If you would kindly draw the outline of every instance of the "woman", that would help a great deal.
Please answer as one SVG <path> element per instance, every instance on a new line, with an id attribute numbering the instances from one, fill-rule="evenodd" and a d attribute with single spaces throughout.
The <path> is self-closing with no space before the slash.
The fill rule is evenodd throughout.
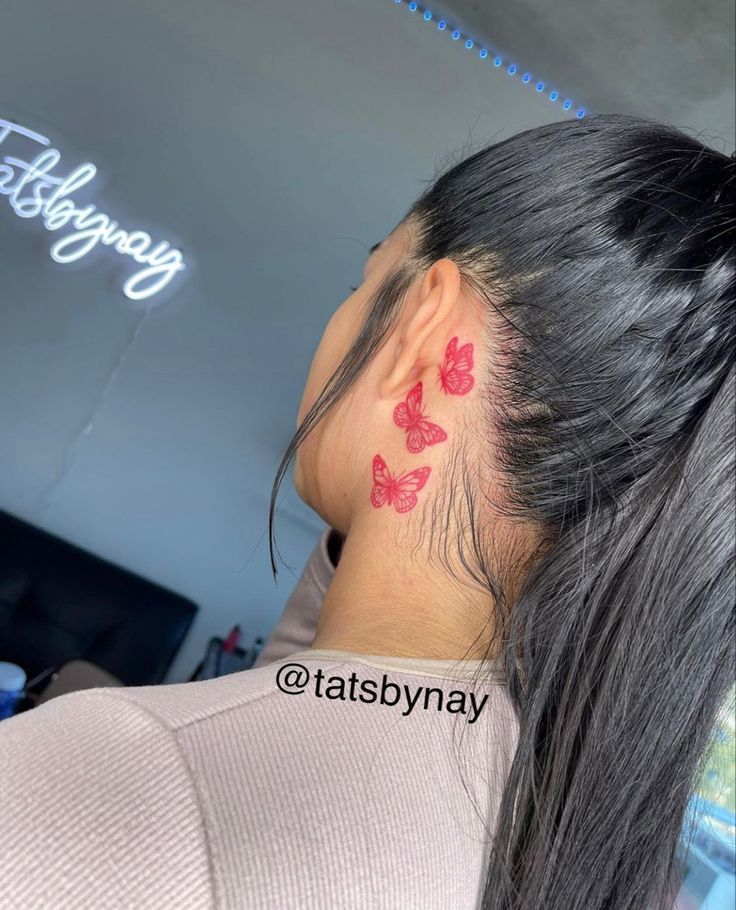
<path id="1" fill-rule="evenodd" d="M 319 604 L 316 630 L 301 625 L 302 651 L 287 656 L 288 628 L 256 669 L 203 683 L 75 692 L 0 726 L 0 752 L 7 779 L 0 811 L 5 907 L 340 907 L 628 910 L 670 907 L 678 884 L 678 838 L 716 714 L 733 678 L 734 288 L 733 232 L 736 164 L 727 157 L 663 125 L 613 115 L 543 126 L 478 152 L 442 174 L 368 258 L 362 281 L 327 325 L 308 376 L 294 438 L 279 471 L 273 498 L 293 454 L 298 493 L 344 540 L 336 568 L 327 564 L 327 531 L 284 617 Z"/>

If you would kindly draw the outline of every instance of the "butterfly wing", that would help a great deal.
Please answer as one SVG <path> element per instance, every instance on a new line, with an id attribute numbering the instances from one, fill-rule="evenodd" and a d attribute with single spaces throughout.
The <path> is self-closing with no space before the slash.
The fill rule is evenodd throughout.
<path id="1" fill-rule="evenodd" d="M 425 448 L 425 443 L 420 425 L 423 421 L 419 421 L 407 434 L 407 450 L 415 454 L 420 452 Z"/>
<path id="2" fill-rule="evenodd" d="M 473 367 L 473 347 L 472 343 L 466 343 L 454 352 L 450 369 L 452 371 L 469 372 Z"/>
<path id="3" fill-rule="evenodd" d="M 371 492 L 371 503 L 376 508 L 382 507 L 386 502 L 390 502 L 390 495 L 394 481 L 387 467 L 385 462 L 379 454 L 375 454 L 373 461 L 373 486 Z"/>
<path id="4" fill-rule="evenodd" d="M 419 419 L 417 426 L 417 431 L 421 438 L 422 443 L 421 448 L 415 451 L 420 451 L 426 445 L 433 445 L 446 440 L 447 436 L 446 432 L 438 425 L 426 419 Z"/>
<path id="5" fill-rule="evenodd" d="M 464 372 L 453 371 L 447 375 L 445 382 L 446 391 L 450 394 L 457 395 L 463 395 L 468 393 L 472 388 L 474 384 L 474 378 L 470 373 Z"/>
<path id="6" fill-rule="evenodd" d="M 402 475 L 393 482 L 393 502 L 397 512 L 403 513 L 408 511 L 416 505 L 417 501 L 416 493 L 423 488 L 431 472 L 431 467 L 425 466 L 413 470 Z"/>
<path id="7" fill-rule="evenodd" d="M 443 390 L 448 394 L 463 395 L 470 391 L 474 384 L 474 378 L 470 373 L 473 367 L 473 343 L 466 343 L 457 350 L 457 336 L 448 344 L 444 363 L 440 370 L 440 379 Z"/>
<path id="8" fill-rule="evenodd" d="M 447 377 L 453 365 L 457 346 L 458 338 L 456 336 L 451 339 L 446 348 L 443 363 L 438 365 L 438 372 L 440 385 L 443 391 L 448 392 L 447 385 Z"/>
<path id="9" fill-rule="evenodd" d="M 444 365 L 445 371 L 449 369 L 453 363 L 457 347 L 458 337 L 454 336 L 450 341 L 447 346 L 445 354 Z"/>
<path id="10" fill-rule="evenodd" d="M 422 383 L 418 382 L 408 393 L 405 401 L 396 405 L 394 409 L 393 416 L 394 421 L 399 427 L 410 430 L 421 415 L 422 397 Z"/>
<path id="11" fill-rule="evenodd" d="M 422 400 L 422 384 L 420 380 L 409 392 L 407 395 L 406 402 L 409 414 L 412 419 L 415 419 L 421 416 Z"/>
<path id="12" fill-rule="evenodd" d="M 407 403 L 402 401 L 395 406 L 393 413 L 393 420 L 396 425 L 402 428 L 408 428 L 411 424 L 411 419 L 410 417 Z"/>

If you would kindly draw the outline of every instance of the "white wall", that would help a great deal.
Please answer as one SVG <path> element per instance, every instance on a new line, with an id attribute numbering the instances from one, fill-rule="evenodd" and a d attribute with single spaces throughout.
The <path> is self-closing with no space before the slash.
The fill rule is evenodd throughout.
<path id="1" fill-rule="evenodd" d="M 273 584 L 265 534 L 271 478 L 293 428 L 303 380 L 325 321 L 359 277 L 368 246 L 390 231 L 448 153 L 570 115 L 389 0 L 128 0 L 122 5 L 89 0 L 4 0 L 0 14 L 0 115 L 46 134 L 62 152 L 62 174 L 88 159 L 99 167 L 98 178 L 78 195 L 121 221 L 181 244 L 190 265 L 175 293 L 153 307 L 131 302 L 119 291 L 129 267 L 110 249 L 82 268 L 55 264 L 47 253 L 54 238 L 36 220 L 21 221 L 0 195 L 0 507 L 190 597 L 202 607 L 200 615 L 168 679 L 188 679 L 209 638 L 239 621 L 248 637 L 270 630 L 323 524 L 290 491 L 280 509 L 277 531 L 286 566 Z"/>

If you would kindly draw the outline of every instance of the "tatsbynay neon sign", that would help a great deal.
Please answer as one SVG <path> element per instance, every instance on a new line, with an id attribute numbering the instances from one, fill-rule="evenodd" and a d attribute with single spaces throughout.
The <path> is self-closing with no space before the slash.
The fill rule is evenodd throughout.
<path id="1" fill-rule="evenodd" d="M 118 253 L 129 257 L 143 267 L 128 278 L 122 288 L 125 296 L 133 300 L 147 299 L 161 291 L 177 273 L 185 268 L 182 253 L 165 241 L 153 246 L 152 236 L 141 230 L 125 230 L 107 215 L 98 211 L 94 205 L 79 207 L 68 196 L 95 178 L 98 169 L 91 163 L 82 164 L 65 177 L 51 175 L 61 159 L 60 151 L 52 147 L 48 138 L 16 123 L 0 118 L 0 146 L 12 136 L 21 137 L 44 147 L 31 162 L 6 154 L 0 161 L 0 196 L 5 195 L 16 214 L 22 218 L 40 217 L 48 231 L 56 231 L 68 226 L 74 227 L 74 231 L 57 240 L 50 248 L 51 259 L 59 263 L 68 263 L 80 260 L 100 244 L 111 247 Z"/>

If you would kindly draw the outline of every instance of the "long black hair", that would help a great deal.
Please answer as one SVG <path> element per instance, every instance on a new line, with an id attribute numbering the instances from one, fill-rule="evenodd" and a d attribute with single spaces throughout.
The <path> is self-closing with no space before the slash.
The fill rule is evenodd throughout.
<path id="1" fill-rule="evenodd" d="M 464 281 L 487 302 L 493 344 L 504 349 L 493 376 L 484 377 L 487 427 L 505 478 L 505 508 L 543 529 L 543 543 L 512 601 L 485 544 L 482 464 L 460 463 L 464 506 L 474 532 L 461 564 L 486 583 L 503 629 L 501 657 L 519 724 L 518 744 L 505 788 L 488 861 L 483 906 L 487 910 L 667 910 L 684 861 L 681 834 L 688 802 L 702 770 L 714 722 L 734 678 L 736 373 L 734 366 L 736 162 L 670 126 L 616 114 L 544 125 L 473 153 L 435 178 L 406 214 L 414 239 L 412 253 L 380 284 L 358 337 L 290 443 L 273 484 L 269 522 L 272 563 L 274 506 L 279 485 L 300 442 L 354 382 L 394 326 L 407 288 L 432 262 L 447 256 L 457 263 Z"/>

